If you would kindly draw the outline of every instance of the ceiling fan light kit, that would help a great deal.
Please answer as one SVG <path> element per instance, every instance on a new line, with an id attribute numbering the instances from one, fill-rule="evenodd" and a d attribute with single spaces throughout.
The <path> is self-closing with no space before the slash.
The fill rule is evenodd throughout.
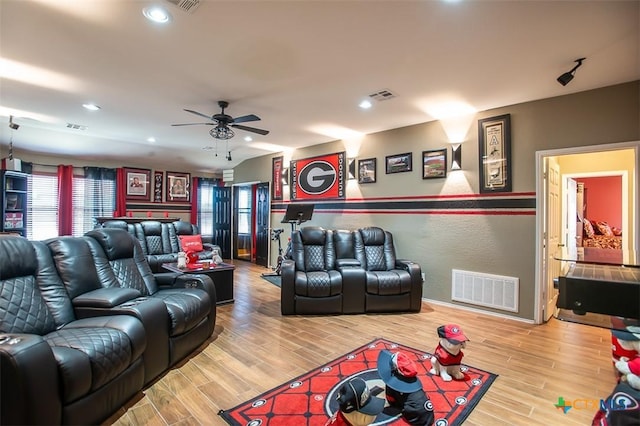
<path id="1" fill-rule="evenodd" d="M 221 140 L 227 140 L 233 138 L 235 135 L 231 127 L 262 135 L 267 135 L 269 131 L 257 128 L 236 124 L 245 122 L 260 121 L 259 117 L 253 114 L 233 118 L 225 113 L 225 109 L 230 104 L 226 101 L 219 101 L 218 104 L 221 109 L 221 113 L 210 116 L 190 109 L 184 109 L 184 111 L 206 118 L 212 122 L 198 123 L 190 123 L 174 124 L 171 126 L 205 125 L 214 125 L 215 127 L 211 129 L 209 133 L 213 138 Z"/>

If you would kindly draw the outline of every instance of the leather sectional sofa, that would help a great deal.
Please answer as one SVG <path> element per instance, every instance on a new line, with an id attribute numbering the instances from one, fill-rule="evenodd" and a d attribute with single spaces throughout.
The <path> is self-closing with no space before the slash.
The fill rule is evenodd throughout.
<path id="1" fill-rule="evenodd" d="M 422 290 L 422 275 L 420 266 L 412 261 L 396 258 L 392 234 L 377 227 L 362 228 L 354 231 L 344 230 L 327 230 L 320 227 L 305 227 L 291 233 L 291 258 L 283 261 L 281 271 L 281 311 L 282 315 L 303 314 L 355 314 L 379 312 L 419 312 L 421 308 Z"/>
<path id="2" fill-rule="evenodd" d="M 0 393 L 0 424 L 100 424 L 146 386 L 205 342 L 213 333 L 216 317 L 216 297 L 213 282 L 206 275 L 152 274 L 138 240 L 125 231 L 118 229 L 96 229 L 81 237 L 60 237 L 45 241 L 31 241 L 15 236 L 0 236 L 0 369 L 2 377 Z"/>
<path id="3" fill-rule="evenodd" d="M 146 257 L 153 272 L 162 272 L 162 263 L 167 263 L 176 262 L 179 251 L 184 251 L 181 242 L 181 236 L 189 236 L 200 235 L 199 231 L 197 226 L 188 222 L 182 221 L 175 221 L 169 223 L 151 220 L 132 223 L 128 223 L 122 220 L 113 219 L 105 221 L 98 227 L 109 228 L 117 228 L 126 230 L 138 239 L 141 245 L 143 252 Z M 222 256 L 222 252 L 219 246 L 203 241 L 202 245 L 203 249 L 198 252 L 199 260 L 212 259 L 214 255 L 214 250 L 217 250 L 219 255 Z"/>

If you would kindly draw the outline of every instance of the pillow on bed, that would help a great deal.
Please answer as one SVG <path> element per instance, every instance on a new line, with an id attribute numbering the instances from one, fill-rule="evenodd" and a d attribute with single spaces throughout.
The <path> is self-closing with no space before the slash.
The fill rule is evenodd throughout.
<path id="1" fill-rule="evenodd" d="M 583 223 L 584 233 L 587 238 L 594 238 L 595 234 L 594 228 L 589 220 L 585 218 L 584 220 L 583 218 Z"/>
<path id="2" fill-rule="evenodd" d="M 601 234 L 605 236 L 614 236 L 614 235 L 611 228 L 606 221 L 597 221 L 595 225 L 599 232 Z"/>

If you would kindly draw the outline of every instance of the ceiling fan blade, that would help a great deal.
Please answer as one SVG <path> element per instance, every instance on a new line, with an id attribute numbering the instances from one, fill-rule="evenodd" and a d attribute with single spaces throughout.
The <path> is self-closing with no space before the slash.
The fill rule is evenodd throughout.
<path id="1" fill-rule="evenodd" d="M 249 122 L 253 121 L 257 121 L 261 120 L 259 117 L 253 114 L 249 114 L 249 115 L 242 116 L 234 118 L 233 121 L 235 123 Z"/>
<path id="2" fill-rule="evenodd" d="M 184 111 L 197 115 L 198 115 L 205 118 L 212 120 L 213 119 L 212 116 L 207 115 L 193 110 L 188 109 L 184 109 Z"/>
<path id="3" fill-rule="evenodd" d="M 200 125 L 214 125 L 217 123 L 210 122 L 208 123 L 189 123 L 173 124 L 170 126 L 183 126 Z"/>
<path id="4" fill-rule="evenodd" d="M 262 135 L 266 135 L 269 134 L 269 131 L 261 129 L 240 125 L 233 124 L 229 126 L 236 128 L 255 133 Z"/>

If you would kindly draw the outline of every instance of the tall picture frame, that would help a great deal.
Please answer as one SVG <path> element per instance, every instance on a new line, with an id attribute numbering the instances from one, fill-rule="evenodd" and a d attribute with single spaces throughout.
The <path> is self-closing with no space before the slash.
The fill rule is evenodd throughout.
<path id="1" fill-rule="evenodd" d="M 444 149 L 430 150 L 422 152 L 423 164 L 423 179 L 442 178 L 446 178 L 447 172 L 447 151 L 445 147 Z"/>
<path id="2" fill-rule="evenodd" d="M 186 203 L 190 202 L 190 173 L 183 173 L 167 171 L 166 173 L 165 194 L 165 202 L 176 203 Z"/>
<path id="3" fill-rule="evenodd" d="M 358 171 L 357 178 L 359 184 L 376 183 L 377 163 L 376 158 L 368 158 L 364 159 L 358 160 Z"/>
<path id="4" fill-rule="evenodd" d="M 149 201 L 151 192 L 151 171 L 147 169 L 128 168 L 124 168 L 126 183 L 126 201 Z"/>
<path id="5" fill-rule="evenodd" d="M 283 156 L 280 156 L 272 158 L 272 200 L 283 200 Z"/>
<path id="6" fill-rule="evenodd" d="M 480 193 L 511 192 L 512 188 L 511 161 L 511 131 L 510 114 L 497 116 L 478 120 L 479 144 L 479 163 Z"/>

